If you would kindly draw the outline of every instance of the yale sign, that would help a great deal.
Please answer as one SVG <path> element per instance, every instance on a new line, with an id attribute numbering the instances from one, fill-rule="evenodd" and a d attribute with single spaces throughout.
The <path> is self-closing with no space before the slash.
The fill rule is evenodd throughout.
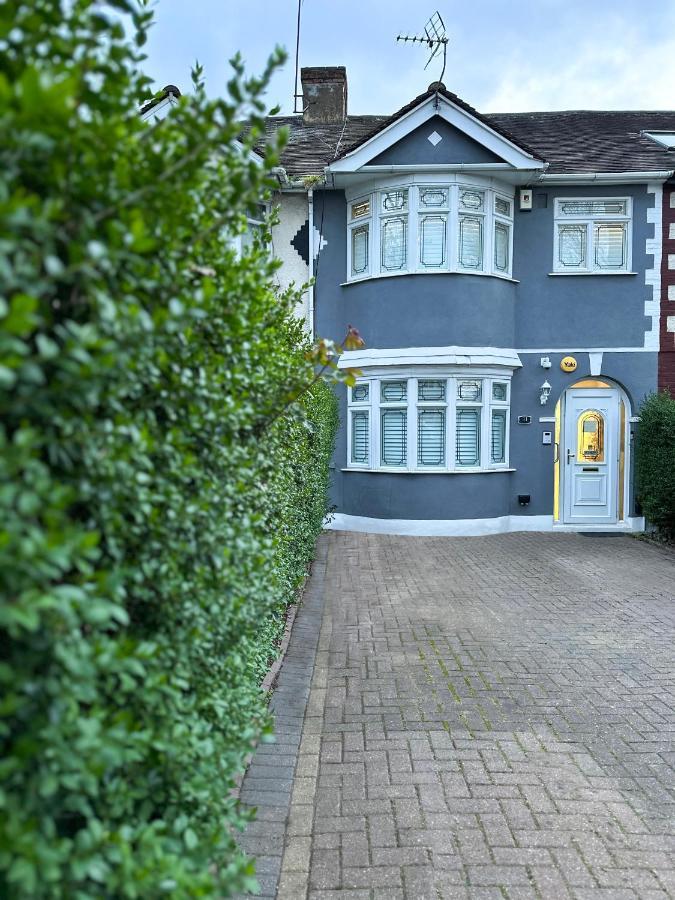
<path id="1" fill-rule="evenodd" d="M 566 356 L 561 360 L 560 367 L 562 371 L 567 372 L 574 372 L 577 367 L 577 362 L 575 358 L 571 356 Z"/>

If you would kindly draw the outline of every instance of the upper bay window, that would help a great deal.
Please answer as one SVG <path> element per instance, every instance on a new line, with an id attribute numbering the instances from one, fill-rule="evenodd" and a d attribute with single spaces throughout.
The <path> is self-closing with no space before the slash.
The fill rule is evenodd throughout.
<path id="1" fill-rule="evenodd" d="M 631 202 L 629 198 L 556 198 L 555 206 L 554 273 L 579 274 L 629 272 L 631 267 Z"/>
<path id="2" fill-rule="evenodd" d="M 348 203 L 348 279 L 353 280 L 387 274 L 434 272 L 468 272 L 511 277 L 513 210 L 513 196 L 487 187 L 468 183 L 438 184 L 399 185 L 379 190 L 354 199 Z"/>

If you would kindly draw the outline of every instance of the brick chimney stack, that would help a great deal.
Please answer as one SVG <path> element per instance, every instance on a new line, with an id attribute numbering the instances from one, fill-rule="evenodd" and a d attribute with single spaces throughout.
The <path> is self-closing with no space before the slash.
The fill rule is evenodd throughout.
<path id="1" fill-rule="evenodd" d="M 331 67 L 302 67 L 301 76 L 303 107 L 303 121 L 307 124 L 341 124 L 347 116 L 347 78 L 345 66 L 335 66 Z"/>

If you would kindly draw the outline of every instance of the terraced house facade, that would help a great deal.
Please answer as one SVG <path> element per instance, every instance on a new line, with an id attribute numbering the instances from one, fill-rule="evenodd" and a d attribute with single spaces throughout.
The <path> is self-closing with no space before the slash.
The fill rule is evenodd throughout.
<path id="1" fill-rule="evenodd" d="M 334 528 L 412 534 L 476 534 L 508 530 L 639 530 L 643 524 L 631 477 L 638 407 L 643 396 L 659 387 L 675 389 L 675 137 L 675 113 L 578 111 L 482 115 L 437 82 L 392 116 L 348 116 L 346 70 L 335 68 L 303 69 L 303 114 L 268 119 L 269 130 L 287 125 L 291 137 L 278 174 L 281 220 L 274 233 L 274 252 L 282 258 L 281 282 L 314 280 L 303 311 L 313 332 L 338 339 L 351 323 L 361 331 L 367 348 L 345 354 L 340 364 L 359 368 L 356 386 L 340 390 L 341 423 L 333 471 Z"/>

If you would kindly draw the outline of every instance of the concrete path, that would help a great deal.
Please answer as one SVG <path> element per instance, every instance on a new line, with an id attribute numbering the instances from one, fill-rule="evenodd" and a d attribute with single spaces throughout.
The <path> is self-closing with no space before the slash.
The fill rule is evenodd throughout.
<path id="1" fill-rule="evenodd" d="M 242 799 L 259 807 L 259 819 L 244 836 L 243 845 L 258 856 L 262 895 L 282 900 L 467 898 L 649 900 L 675 896 L 675 553 L 623 536 L 516 534 L 476 538 L 411 538 L 331 532 L 323 536 L 306 603 L 299 614 L 274 701 L 280 741 L 259 751 L 244 782 Z"/>

